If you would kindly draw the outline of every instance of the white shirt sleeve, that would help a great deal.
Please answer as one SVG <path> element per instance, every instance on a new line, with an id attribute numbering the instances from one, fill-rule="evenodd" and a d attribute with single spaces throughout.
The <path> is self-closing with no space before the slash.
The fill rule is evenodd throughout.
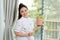
<path id="1" fill-rule="evenodd" d="M 17 20 L 15 27 L 15 32 L 20 32 L 21 30 L 21 23 L 18 21 Z"/>

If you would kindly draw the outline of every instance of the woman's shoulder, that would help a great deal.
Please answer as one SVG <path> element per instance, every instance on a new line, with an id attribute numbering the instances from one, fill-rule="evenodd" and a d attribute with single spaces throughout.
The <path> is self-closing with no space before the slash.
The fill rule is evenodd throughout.
<path id="1" fill-rule="evenodd" d="M 35 19 L 33 18 L 28 18 L 30 19 L 28 20 L 35 21 Z"/>
<path id="2" fill-rule="evenodd" d="M 32 20 L 34 19 L 29 17 L 28 19 Z"/>
<path id="3" fill-rule="evenodd" d="M 19 19 L 15 22 L 21 22 L 21 19 Z"/>

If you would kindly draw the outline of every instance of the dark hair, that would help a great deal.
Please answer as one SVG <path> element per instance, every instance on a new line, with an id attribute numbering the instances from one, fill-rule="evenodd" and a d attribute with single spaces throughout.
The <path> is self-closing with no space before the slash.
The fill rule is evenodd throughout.
<path id="1" fill-rule="evenodd" d="M 27 6 L 21 3 L 19 5 L 19 12 L 18 16 L 19 14 L 18 18 L 19 20 L 22 16 L 20 13 L 21 8 L 24 7 L 28 9 Z"/>

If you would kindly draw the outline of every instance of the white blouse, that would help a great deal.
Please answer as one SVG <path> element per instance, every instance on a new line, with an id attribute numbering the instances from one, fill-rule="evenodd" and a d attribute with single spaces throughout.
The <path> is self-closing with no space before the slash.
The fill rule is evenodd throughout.
<path id="1" fill-rule="evenodd" d="M 33 31 L 34 27 L 34 22 L 31 18 L 27 18 L 21 17 L 18 21 L 17 19 L 15 30 L 17 32 L 28 33 Z M 34 37 L 33 36 L 29 37 L 21 37 L 17 36 L 17 40 L 34 40 Z"/>

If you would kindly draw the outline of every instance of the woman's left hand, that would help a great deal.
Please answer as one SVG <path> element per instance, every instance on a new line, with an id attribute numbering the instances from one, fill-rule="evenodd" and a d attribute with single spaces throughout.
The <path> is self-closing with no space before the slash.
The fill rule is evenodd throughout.
<path id="1" fill-rule="evenodd" d="M 33 36 L 34 35 L 34 31 L 27 34 L 30 36 Z"/>

